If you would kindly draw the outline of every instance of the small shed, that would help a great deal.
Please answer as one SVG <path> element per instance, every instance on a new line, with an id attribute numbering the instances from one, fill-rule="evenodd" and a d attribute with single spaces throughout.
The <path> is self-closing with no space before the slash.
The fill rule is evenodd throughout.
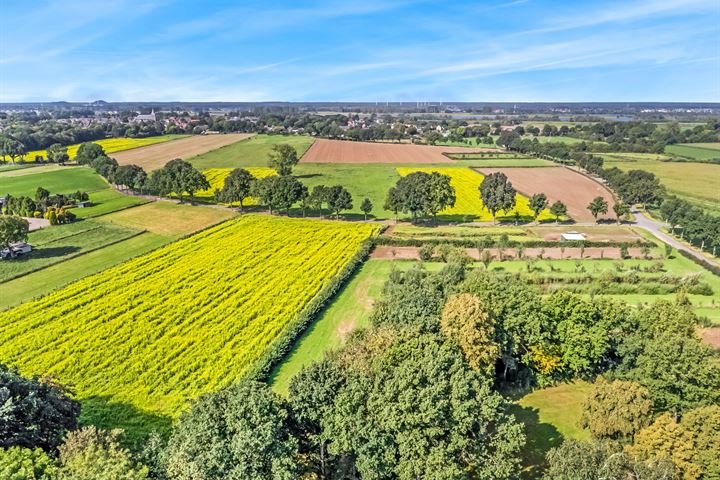
<path id="1" fill-rule="evenodd" d="M 564 241 L 585 241 L 587 237 L 583 234 L 575 231 L 569 231 L 571 232 L 566 232 L 561 234 L 561 240 Z"/>
<path id="2" fill-rule="evenodd" d="M 84 208 L 89 207 L 93 204 L 89 201 L 81 201 L 76 203 L 77 208 Z"/>

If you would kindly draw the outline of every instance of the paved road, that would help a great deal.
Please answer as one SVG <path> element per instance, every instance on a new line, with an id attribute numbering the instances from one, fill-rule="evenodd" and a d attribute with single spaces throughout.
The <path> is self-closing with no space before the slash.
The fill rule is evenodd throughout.
<path id="1" fill-rule="evenodd" d="M 656 221 L 648 217 L 633 207 L 631 210 L 636 220 L 636 226 L 644 229 L 650 232 L 653 236 L 670 245 L 677 250 L 682 250 L 688 253 L 694 257 L 704 261 L 717 264 L 698 252 L 677 240 L 671 236 L 661 231 L 661 228 L 667 228 L 668 224 Z"/>

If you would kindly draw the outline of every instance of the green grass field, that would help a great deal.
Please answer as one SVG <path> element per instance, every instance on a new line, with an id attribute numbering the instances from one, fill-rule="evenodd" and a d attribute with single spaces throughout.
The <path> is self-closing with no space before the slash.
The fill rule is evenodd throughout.
<path id="1" fill-rule="evenodd" d="M 33 251 L 18 258 L 0 261 L 0 283 L 8 280 L 46 267 L 126 239 L 139 234 L 140 230 L 87 220 L 87 221 L 55 226 L 32 232 L 28 236 L 28 241 L 33 247 Z"/>
<path id="2" fill-rule="evenodd" d="M 333 302 L 312 325 L 297 343 L 292 352 L 272 374 L 271 381 L 274 390 L 286 396 L 291 378 L 305 366 L 322 359 L 326 351 L 340 347 L 347 335 L 354 329 L 365 327 L 368 323 L 374 299 L 380 295 L 384 284 L 394 265 L 392 261 L 368 260 Z"/>
<path id="3" fill-rule="evenodd" d="M 23 195 L 33 197 L 38 187 L 42 187 L 54 194 L 68 194 L 78 190 L 92 192 L 109 188 L 107 183 L 89 167 L 59 167 L 46 170 L 42 166 L 30 169 L 0 173 L 0 195 L 9 194 L 15 196 Z M 23 175 L 17 175 L 20 171 Z"/>
<path id="4" fill-rule="evenodd" d="M 101 216 L 113 212 L 135 206 L 145 204 L 150 200 L 121 193 L 112 188 L 106 188 L 106 189 L 93 192 L 89 194 L 92 206 L 83 208 L 73 208 L 71 212 L 79 218 L 91 218 Z"/>
<path id="5" fill-rule="evenodd" d="M 720 143 L 699 143 L 697 144 L 687 144 L 669 145 L 665 148 L 665 152 L 671 154 L 701 161 L 706 161 L 712 159 L 720 159 Z"/>
<path id="6" fill-rule="evenodd" d="M 665 162 L 654 160 L 658 156 L 651 154 L 611 154 L 602 156 L 605 160 L 605 167 L 610 168 L 615 166 L 625 171 L 632 170 L 644 170 L 655 174 L 668 191 L 701 207 L 716 212 L 720 212 L 720 188 L 718 188 L 718 179 L 720 179 L 720 165 L 704 163 L 682 162 Z"/>
<path id="7" fill-rule="evenodd" d="M 516 418 L 525 424 L 525 431 L 527 439 L 522 456 L 525 476 L 531 478 L 538 478 L 545 460 L 545 455 L 549 449 L 558 446 L 566 438 L 585 440 L 590 438 L 589 432 L 578 425 L 578 421 L 582 412 L 582 405 L 591 388 L 591 384 L 578 381 L 537 390 L 526 395 L 516 402 L 512 411 Z"/>
<path id="8" fill-rule="evenodd" d="M 197 169 L 202 170 L 214 168 L 261 167 L 266 167 L 268 162 L 268 155 L 275 144 L 291 144 L 297 151 L 300 158 L 315 140 L 311 137 L 305 136 L 256 135 L 252 137 L 188 159 Z"/>

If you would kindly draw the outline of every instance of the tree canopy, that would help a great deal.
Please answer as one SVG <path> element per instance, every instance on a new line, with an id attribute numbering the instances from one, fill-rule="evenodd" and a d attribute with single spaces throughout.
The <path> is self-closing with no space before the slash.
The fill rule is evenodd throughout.
<path id="1" fill-rule="evenodd" d="M 495 172 L 484 177 L 479 187 L 480 196 L 484 206 L 492 215 L 494 224 L 496 221 L 496 216 L 498 212 L 503 211 L 507 212 L 515 206 L 515 198 L 516 192 L 511 183 L 503 172 Z"/>

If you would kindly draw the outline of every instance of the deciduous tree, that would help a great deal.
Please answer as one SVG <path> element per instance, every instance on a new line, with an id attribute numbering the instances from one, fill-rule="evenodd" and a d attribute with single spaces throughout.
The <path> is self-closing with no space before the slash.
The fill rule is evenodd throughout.
<path id="1" fill-rule="evenodd" d="M 631 441 L 636 432 L 649 424 L 652 418 L 653 403 L 648 390 L 635 382 L 618 380 L 609 382 L 600 376 L 593 385 L 593 388 L 586 398 L 583 407 L 583 414 L 581 418 L 581 425 L 589 429 L 592 435 L 599 439 L 609 439 Z"/>
<path id="2" fill-rule="evenodd" d="M 46 152 L 48 161 L 60 164 L 64 164 L 69 158 L 66 147 L 58 143 L 52 145 L 48 148 Z"/>
<path id="3" fill-rule="evenodd" d="M 372 212 L 373 206 L 373 205 L 369 198 L 365 197 L 363 201 L 360 206 L 361 211 L 363 211 L 364 215 L 364 219 L 367 220 L 367 216 Z"/>
<path id="4" fill-rule="evenodd" d="M 559 217 L 567 215 L 567 208 L 565 204 L 558 200 L 551 205 L 550 210 L 551 214 L 555 216 L 556 222 L 557 224 L 559 221 Z"/>
<path id="5" fill-rule="evenodd" d="M 488 311 L 476 296 L 466 293 L 461 293 L 449 297 L 443 309 L 440 325 L 441 333 L 459 346 L 470 367 L 476 370 L 491 374 L 494 370 L 496 361 L 500 354 L 499 349 L 495 341 L 495 321 Z"/>
<path id="6" fill-rule="evenodd" d="M 489 210 L 493 218 L 493 223 L 496 223 L 496 216 L 498 212 L 503 211 L 507 212 L 514 207 L 516 191 L 508 180 L 506 175 L 501 172 L 495 172 L 485 177 L 479 187 L 480 196 L 485 208 Z"/>
<path id="7" fill-rule="evenodd" d="M 326 192 L 326 200 L 328 204 L 328 208 L 336 214 L 336 219 L 339 219 L 340 212 L 344 210 L 349 210 L 353 208 L 352 196 L 343 186 L 337 185 L 328 188 Z"/>
<path id="8" fill-rule="evenodd" d="M 530 208 L 533 212 L 533 219 L 537 224 L 537 220 L 542 211 L 548 206 L 548 199 L 544 193 L 538 193 L 531 196 L 529 200 L 529 204 Z"/>
<path id="9" fill-rule="evenodd" d="M 10 252 L 10 257 L 14 256 L 13 250 L 9 247 L 11 243 L 27 241 L 29 226 L 28 221 L 20 217 L 8 215 L 0 215 L 0 245 L 4 248 L 8 248 Z"/>
<path id="10" fill-rule="evenodd" d="M 599 214 L 606 214 L 608 211 L 608 202 L 601 196 L 597 196 L 588 204 L 587 208 L 594 217 L 596 222 Z"/>
<path id="11" fill-rule="evenodd" d="M 272 150 L 268 156 L 268 165 L 277 171 L 278 175 L 282 176 L 291 175 L 293 166 L 297 165 L 299 160 L 295 148 L 288 144 L 273 145 Z"/>
<path id="12" fill-rule="evenodd" d="M 75 158 L 76 161 L 79 165 L 90 164 L 97 158 L 107 156 L 102 146 L 96 143 L 90 142 L 86 142 L 81 144 L 78 148 Z"/>
<path id="13" fill-rule="evenodd" d="M 225 178 L 223 187 L 220 193 L 220 196 L 223 202 L 232 203 L 239 202 L 240 211 L 243 212 L 243 203 L 246 198 L 250 197 L 252 185 L 255 179 L 246 169 L 240 168 L 236 168 L 231 171 L 229 175 Z"/>

